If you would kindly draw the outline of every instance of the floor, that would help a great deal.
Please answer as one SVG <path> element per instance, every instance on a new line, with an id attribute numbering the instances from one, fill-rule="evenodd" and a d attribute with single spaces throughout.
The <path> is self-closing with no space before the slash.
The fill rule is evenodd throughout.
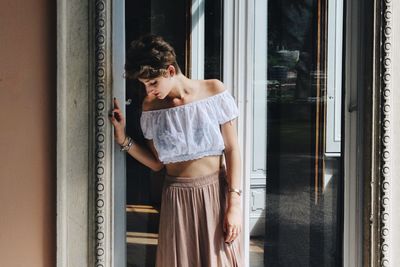
<path id="1" fill-rule="evenodd" d="M 159 211 L 152 206 L 144 205 L 128 205 L 126 209 L 127 213 L 127 234 L 126 238 L 127 248 L 127 267 L 151 267 L 155 266 L 155 259 L 158 235 Z"/>

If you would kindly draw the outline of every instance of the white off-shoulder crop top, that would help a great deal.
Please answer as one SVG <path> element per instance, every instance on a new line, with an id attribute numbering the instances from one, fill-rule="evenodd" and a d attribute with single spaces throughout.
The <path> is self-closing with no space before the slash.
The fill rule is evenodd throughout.
<path id="1" fill-rule="evenodd" d="M 141 117 L 141 124 L 142 130 L 146 139 L 153 140 L 154 146 L 159 155 L 159 160 L 165 164 L 190 160 L 198 159 L 206 156 L 221 155 L 225 147 L 220 129 L 220 125 L 236 118 L 239 112 L 236 104 L 233 98 L 229 92 L 225 90 L 215 95 L 183 105 L 164 109 L 157 110 L 143 111 Z"/>

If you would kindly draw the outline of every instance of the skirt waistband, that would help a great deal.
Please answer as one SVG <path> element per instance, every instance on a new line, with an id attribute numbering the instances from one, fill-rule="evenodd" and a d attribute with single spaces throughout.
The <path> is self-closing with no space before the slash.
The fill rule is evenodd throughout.
<path id="1" fill-rule="evenodd" d="M 221 179 L 225 179 L 225 170 L 221 169 L 221 170 L 215 172 L 207 175 L 194 177 L 186 177 L 174 176 L 166 175 L 165 178 L 165 182 L 164 182 L 166 186 L 181 187 L 196 187 L 203 186 L 216 183 L 217 182 Z"/>

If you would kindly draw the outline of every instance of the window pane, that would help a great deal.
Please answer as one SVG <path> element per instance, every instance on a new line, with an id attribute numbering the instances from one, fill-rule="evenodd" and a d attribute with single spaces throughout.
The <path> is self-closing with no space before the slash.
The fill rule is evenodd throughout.
<path id="1" fill-rule="evenodd" d="M 205 51 L 204 64 L 204 79 L 218 79 L 223 80 L 222 73 L 223 73 L 222 68 L 223 55 L 222 44 L 223 37 L 222 22 L 223 21 L 222 10 L 223 0 L 205 0 L 205 43 L 204 47 Z"/>
<path id="2" fill-rule="evenodd" d="M 250 266 L 341 266 L 343 221 L 342 185 L 340 140 L 341 126 L 341 38 L 341 20 L 340 1 L 318 0 L 309 1 L 287 0 L 279 0 L 261 1 L 255 0 L 254 23 L 255 27 L 254 46 L 254 96 L 253 157 L 251 174 L 250 209 Z"/>
<path id="3" fill-rule="evenodd" d="M 163 175 L 154 173 L 127 154 L 127 177 L 126 204 L 127 224 L 126 235 L 127 257 L 127 266 L 155 266 L 156 251 L 157 247 L 159 217 L 161 197 L 161 190 L 163 182 Z M 143 1 L 135 0 L 126 0 L 125 4 L 126 32 L 126 48 L 134 40 L 144 34 L 151 33 L 159 35 L 172 44 L 176 51 L 178 63 L 183 73 L 187 74 L 189 69 L 187 57 L 189 57 L 188 44 L 188 31 L 190 27 L 189 2 L 185 0 L 164 1 L 160 0 Z M 127 121 L 126 130 L 128 135 L 141 145 L 146 145 L 143 136 L 140 126 L 140 120 L 144 91 L 140 84 L 131 80 L 126 80 L 126 94 L 127 102 L 126 113 Z"/>
<path id="4" fill-rule="evenodd" d="M 204 17 L 205 26 L 202 30 L 204 35 L 204 40 L 196 46 L 204 52 L 205 58 L 195 66 L 191 66 L 190 58 L 192 53 L 197 53 L 192 47 L 191 39 L 192 19 L 191 15 L 192 1 L 182 0 L 165 1 L 159 0 L 144 1 L 132 0 L 125 1 L 126 19 L 126 48 L 128 48 L 131 41 L 136 39 L 142 35 L 148 33 L 160 35 L 174 47 L 177 54 L 178 63 L 182 71 L 186 76 L 190 77 L 190 69 L 201 67 L 204 72 L 205 78 L 222 78 L 222 1 L 204 0 Z M 127 178 L 127 204 L 126 208 L 127 222 L 126 244 L 127 248 L 127 266 L 155 266 L 161 197 L 161 192 L 164 177 L 163 173 L 154 173 L 127 154 L 126 168 Z M 128 135 L 141 145 L 146 146 L 140 124 L 140 120 L 144 91 L 139 83 L 131 80 L 126 80 L 126 94 L 127 102 L 126 113 L 127 121 L 126 130 Z"/>

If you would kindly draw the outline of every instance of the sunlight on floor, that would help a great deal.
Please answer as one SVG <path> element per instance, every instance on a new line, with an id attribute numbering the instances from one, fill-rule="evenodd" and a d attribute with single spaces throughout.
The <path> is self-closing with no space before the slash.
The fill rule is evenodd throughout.
<path id="1" fill-rule="evenodd" d="M 134 244 L 153 245 L 157 245 L 158 243 L 158 234 L 153 233 L 133 232 L 127 232 L 126 238 L 126 242 L 129 244 Z"/>
<path id="2" fill-rule="evenodd" d="M 153 207 L 154 206 L 144 205 L 127 205 L 126 208 L 126 212 L 128 213 L 132 212 L 141 213 L 158 213 L 160 212 Z"/>
<path id="3" fill-rule="evenodd" d="M 250 266 L 253 267 L 263 267 L 264 265 L 264 241 L 262 237 L 258 237 L 260 238 L 251 238 L 250 241 L 250 248 L 249 246 L 250 254 Z"/>

